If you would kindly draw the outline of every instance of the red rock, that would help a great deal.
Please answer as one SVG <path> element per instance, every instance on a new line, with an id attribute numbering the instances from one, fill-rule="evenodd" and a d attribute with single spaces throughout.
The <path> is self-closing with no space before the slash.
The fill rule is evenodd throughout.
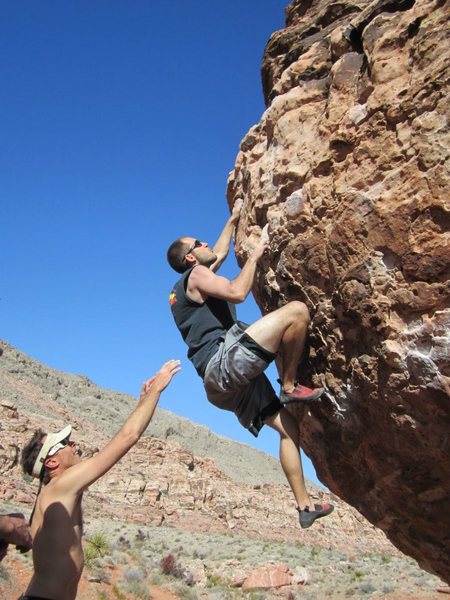
<path id="1" fill-rule="evenodd" d="M 312 408 L 292 407 L 300 422 L 302 443 L 326 486 L 382 529 L 400 549 L 418 560 L 420 565 L 450 581 L 450 512 L 447 505 L 450 494 L 450 401 L 449 359 L 450 299 L 448 79 L 450 67 L 448 4 L 431 0 L 395 3 L 386 0 L 331 3 L 326 0 L 293 0 L 286 10 L 286 28 L 271 35 L 263 57 L 262 78 L 267 110 L 244 138 L 228 183 L 229 206 L 238 198 L 245 199 L 236 237 L 238 262 L 244 263 L 267 224 L 271 248 L 262 259 L 253 292 L 264 314 L 294 299 L 306 302 L 311 312 L 310 361 L 299 371 L 302 381 L 327 388 L 322 401 Z"/>
<path id="2" fill-rule="evenodd" d="M 243 590 L 254 589 L 265 589 L 276 588 L 291 584 L 292 580 L 291 574 L 287 565 L 279 564 L 267 564 L 251 571 L 250 575 L 246 578 L 242 586 Z"/>

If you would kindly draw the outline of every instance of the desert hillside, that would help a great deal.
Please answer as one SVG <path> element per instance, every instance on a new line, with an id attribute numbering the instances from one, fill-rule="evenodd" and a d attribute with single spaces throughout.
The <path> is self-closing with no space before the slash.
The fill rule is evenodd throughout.
<path id="1" fill-rule="evenodd" d="M 359 513 L 332 495 L 318 488 L 313 490 L 313 498 L 331 498 L 338 508 L 332 516 L 307 531 L 299 528 L 290 492 L 274 458 L 241 444 L 217 436 L 207 429 L 159 408 L 148 433 L 119 464 L 91 488 L 85 496 L 86 535 L 88 540 L 100 532 L 109 548 L 127 554 L 121 560 L 135 570 L 137 549 L 145 546 L 145 565 L 139 563 L 139 569 L 147 575 L 157 573 L 189 583 L 203 589 L 209 579 L 219 578 L 223 585 L 240 588 L 244 580 L 264 582 L 258 569 L 271 573 L 269 589 L 294 590 L 312 576 L 318 591 L 329 581 L 324 575 L 331 563 L 340 562 L 339 586 L 344 590 L 361 582 L 349 576 L 349 569 L 356 569 L 359 564 L 369 565 L 372 579 L 379 571 L 392 572 L 391 579 L 396 580 L 400 565 L 417 597 L 429 598 L 439 583 L 396 550 L 381 532 L 368 523 Z M 22 475 L 18 462 L 21 447 L 37 426 L 54 430 L 69 421 L 86 457 L 95 452 L 119 426 L 136 401 L 133 397 L 102 389 L 84 377 L 52 370 L 2 341 L 3 354 L 0 360 L 1 417 L 0 442 L 0 461 L 3 483 L 0 496 L 3 510 L 19 510 L 30 514 L 37 483 Z M 106 578 L 104 561 L 97 557 L 85 571 L 82 598 L 97 598 L 91 588 L 96 586 L 111 589 L 119 576 L 126 580 L 128 571 L 111 557 Z M 2 565 L 0 588 L 12 590 L 30 575 L 30 557 L 20 557 L 12 550 Z M 160 561 L 168 554 L 178 564 L 165 573 Z"/>
<path id="2" fill-rule="evenodd" d="M 277 460 L 243 444 L 217 436 L 206 428 L 158 408 L 148 432 L 123 460 L 90 489 L 85 501 L 88 509 L 95 516 L 120 516 L 133 522 L 173 525 L 187 529 L 219 532 L 228 531 L 280 540 L 298 539 L 327 547 L 365 549 L 398 554 L 382 533 L 366 522 L 358 512 L 332 497 L 339 510 L 325 523 L 319 523 L 307 533 L 299 529 L 294 504 Z M 6 484 L 3 493 L 7 501 L 16 500 L 31 505 L 35 483 L 22 476 L 18 463 L 20 449 L 38 425 L 50 431 L 70 422 L 74 429 L 73 437 L 80 442 L 85 457 L 91 455 L 118 429 L 136 402 L 136 398 L 100 388 L 83 376 L 72 375 L 51 369 L 27 356 L 4 342 L 0 366 L 2 421 L 2 469 Z M 330 494 L 321 489 L 312 487 L 314 498 L 329 498 Z"/>

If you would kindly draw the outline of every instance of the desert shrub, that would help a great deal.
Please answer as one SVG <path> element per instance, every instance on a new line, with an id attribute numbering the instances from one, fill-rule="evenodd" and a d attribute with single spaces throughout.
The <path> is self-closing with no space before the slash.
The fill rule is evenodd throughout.
<path id="1" fill-rule="evenodd" d="M 111 582 L 111 578 L 109 573 L 103 569 L 99 569 L 97 568 L 93 571 L 92 576 L 93 580 L 98 583 L 103 583 L 110 584 Z"/>
<path id="2" fill-rule="evenodd" d="M 129 582 L 138 581 L 142 581 L 146 576 L 142 569 L 130 567 L 124 570 L 124 579 Z"/>
<path id="3" fill-rule="evenodd" d="M 116 551 L 112 553 L 111 558 L 111 563 L 114 565 L 123 565 L 128 563 L 129 561 L 129 557 L 127 553 L 118 551 Z"/>
<path id="4" fill-rule="evenodd" d="M 377 591 L 375 587 L 369 582 L 364 582 L 360 584 L 359 589 L 361 593 L 366 594 L 371 594 L 376 591 Z"/>
<path id="5" fill-rule="evenodd" d="M 86 545 L 84 549 L 84 564 L 87 569 L 91 569 L 94 565 L 94 561 L 97 556 L 96 550 L 92 546 Z"/>
<path id="6" fill-rule="evenodd" d="M 10 576 L 8 571 L 5 566 L 0 564 L 0 580 L 8 581 L 10 580 Z"/>
<path id="7" fill-rule="evenodd" d="M 132 598 L 135 598 L 141 600 L 151 600 L 151 593 L 147 585 L 144 581 L 128 581 L 119 587 L 123 588 L 126 593 L 126 599 L 129 600 Z"/>
<path id="8" fill-rule="evenodd" d="M 208 589 L 208 593 L 207 600 L 234 600 L 239 599 L 243 597 L 241 591 L 238 592 L 234 590 L 225 589 L 217 588 Z"/>
<path id="9" fill-rule="evenodd" d="M 136 542 L 137 541 L 143 542 L 146 541 L 149 537 L 148 533 L 146 533 L 140 529 L 139 528 L 135 535 Z"/>
<path id="10" fill-rule="evenodd" d="M 161 586 L 165 581 L 164 576 L 158 571 L 152 571 L 149 578 L 150 582 L 155 585 Z"/>
<path id="11" fill-rule="evenodd" d="M 184 600 L 198 600 L 199 597 L 196 591 L 188 586 L 181 583 L 176 583 L 173 588 L 174 593 Z"/>
<path id="12" fill-rule="evenodd" d="M 95 550 L 97 557 L 102 557 L 109 553 L 110 547 L 105 535 L 101 533 L 95 533 L 91 536 L 85 538 L 85 544 Z"/>
<path id="13" fill-rule="evenodd" d="M 183 572 L 173 555 L 169 553 L 163 557 L 160 561 L 160 565 L 162 572 L 166 575 L 172 576 L 176 578 L 180 578 L 183 576 Z"/>
<path id="14" fill-rule="evenodd" d="M 127 598 L 126 594 L 121 591 L 118 587 L 117 585 L 114 585 L 112 589 L 113 596 L 118 600 L 127 600 Z"/>
<path id="15" fill-rule="evenodd" d="M 353 573 L 353 580 L 359 580 L 365 575 L 364 571 L 356 569 Z"/>
<path id="16" fill-rule="evenodd" d="M 131 544 L 129 540 L 124 536 L 120 536 L 117 541 L 116 544 L 117 548 L 128 549 L 131 547 Z"/>
<path id="17" fill-rule="evenodd" d="M 100 533 L 94 533 L 90 538 L 85 538 L 84 549 L 84 554 L 85 566 L 88 568 L 92 568 L 94 564 L 95 559 L 101 558 L 108 553 L 109 549 L 109 545 L 104 535 Z"/>
<path id="18" fill-rule="evenodd" d="M 212 574 L 207 575 L 207 586 L 210 587 L 219 587 L 226 586 L 227 584 L 220 576 Z"/>
<path id="19" fill-rule="evenodd" d="M 250 600 L 265 600 L 266 596 L 263 592 L 253 591 L 251 591 L 248 597 L 249 599 Z"/>

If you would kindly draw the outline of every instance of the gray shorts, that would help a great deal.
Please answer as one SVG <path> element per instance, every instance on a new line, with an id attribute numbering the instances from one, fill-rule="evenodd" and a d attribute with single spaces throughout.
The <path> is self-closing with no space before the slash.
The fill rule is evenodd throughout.
<path id="1" fill-rule="evenodd" d="M 273 388 L 264 371 L 276 355 L 266 350 L 245 333 L 246 325 L 241 322 L 236 322 L 227 332 L 216 353 L 209 361 L 206 367 L 203 381 L 208 400 L 215 406 L 235 413 L 240 423 L 256 437 L 263 425 L 263 421 L 281 410 L 282 406 Z"/>

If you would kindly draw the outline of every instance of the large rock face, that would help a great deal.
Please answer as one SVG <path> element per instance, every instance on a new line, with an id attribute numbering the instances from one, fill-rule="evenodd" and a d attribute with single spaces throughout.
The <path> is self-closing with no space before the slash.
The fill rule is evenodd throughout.
<path id="1" fill-rule="evenodd" d="M 294 299 L 305 301 L 312 313 L 309 366 L 310 380 L 327 388 L 326 399 L 309 410 L 296 409 L 303 437 L 303 446 L 312 459 L 323 482 L 385 532 L 400 549 L 416 558 L 421 565 L 450 581 L 450 537 L 449 262 L 449 162 L 450 148 L 448 83 L 450 67 L 449 2 L 425 0 L 393 1 L 355 1 L 296 0 L 286 9 L 287 27 L 272 36 L 265 50 L 262 71 L 267 110 L 243 140 L 228 186 L 228 203 L 244 197 L 244 210 L 236 237 L 237 258 L 243 263 L 265 224 L 269 223 L 270 251 L 262 262 L 254 292 L 263 313 Z"/>

